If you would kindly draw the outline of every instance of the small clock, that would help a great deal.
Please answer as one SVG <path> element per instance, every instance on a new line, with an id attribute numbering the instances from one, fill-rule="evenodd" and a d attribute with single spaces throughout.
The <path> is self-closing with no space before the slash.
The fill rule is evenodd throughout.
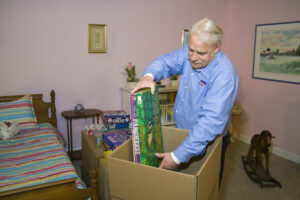
<path id="1" fill-rule="evenodd" d="M 81 105 L 83 104 L 77 104 L 74 109 L 75 111 L 76 112 L 83 113 L 85 110 L 83 106 Z"/>

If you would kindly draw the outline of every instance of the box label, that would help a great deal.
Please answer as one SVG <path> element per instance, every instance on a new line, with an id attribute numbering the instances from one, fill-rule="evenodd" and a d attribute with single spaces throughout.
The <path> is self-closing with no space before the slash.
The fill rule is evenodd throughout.
<path id="1" fill-rule="evenodd" d="M 131 114 L 132 132 L 132 138 L 133 150 L 133 154 L 134 162 L 136 163 L 140 163 L 140 144 L 139 140 L 138 125 L 137 119 L 136 106 L 136 95 L 134 94 L 130 94 L 130 108 Z"/>

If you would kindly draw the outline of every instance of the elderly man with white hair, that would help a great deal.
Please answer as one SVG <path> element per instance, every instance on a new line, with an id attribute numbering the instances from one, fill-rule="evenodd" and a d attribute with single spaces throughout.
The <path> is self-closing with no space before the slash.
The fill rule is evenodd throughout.
<path id="1" fill-rule="evenodd" d="M 190 35 L 189 44 L 184 46 L 180 49 L 160 56 L 152 62 L 149 66 L 145 68 L 142 79 L 138 82 L 132 92 L 133 93 L 143 88 L 150 87 L 153 94 L 155 87 L 155 82 L 167 78 L 172 75 L 181 75 L 180 81 L 174 107 L 174 119 L 177 127 L 190 130 L 188 135 L 179 147 L 173 152 L 169 152 L 157 154 L 157 156 L 163 159 L 159 168 L 170 169 L 175 169 L 179 164 L 188 162 L 191 158 L 204 153 L 208 143 L 215 139 L 219 135 L 223 134 L 223 142 L 221 160 L 220 183 L 223 171 L 225 152 L 230 140 L 230 136 L 229 131 L 231 115 L 231 110 L 236 98 L 238 87 L 238 76 L 235 67 L 228 57 L 221 51 L 221 47 L 223 32 L 221 28 L 210 19 L 204 18 L 194 23 L 190 30 Z"/>

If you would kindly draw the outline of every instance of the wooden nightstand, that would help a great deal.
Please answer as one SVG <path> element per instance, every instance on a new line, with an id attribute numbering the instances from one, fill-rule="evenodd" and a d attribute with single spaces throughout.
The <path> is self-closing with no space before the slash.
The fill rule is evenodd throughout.
<path id="1" fill-rule="evenodd" d="M 74 110 L 64 111 L 60 114 L 67 120 L 67 127 L 68 151 L 72 160 L 73 156 L 73 142 L 72 135 L 72 120 L 75 119 L 93 118 L 93 123 L 95 123 L 95 116 L 97 119 L 97 123 L 99 123 L 99 118 L 101 113 L 103 113 L 100 110 L 96 109 L 87 109 L 83 112 L 75 112 Z"/>

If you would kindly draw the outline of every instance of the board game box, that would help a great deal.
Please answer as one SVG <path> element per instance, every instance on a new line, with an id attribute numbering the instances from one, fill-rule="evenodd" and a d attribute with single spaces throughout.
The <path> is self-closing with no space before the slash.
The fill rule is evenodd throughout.
<path id="1" fill-rule="evenodd" d="M 103 120 L 105 124 L 107 129 L 114 129 L 125 128 L 129 128 L 130 119 L 130 115 L 125 112 L 126 111 L 120 110 L 113 110 L 109 111 L 102 111 L 102 116 L 101 114 L 102 120 Z"/>
<path id="2" fill-rule="evenodd" d="M 103 142 L 107 144 L 111 150 L 113 150 L 118 147 L 127 140 L 131 137 L 131 131 L 127 131 L 123 132 L 119 132 L 105 133 L 102 134 Z"/>
<path id="3" fill-rule="evenodd" d="M 136 157 L 136 153 L 140 153 L 140 163 L 142 164 L 159 167 L 160 161 L 154 154 L 158 152 L 163 152 L 163 148 L 162 137 L 160 111 L 158 90 L 157 86 L 154 95 L 151 94 L 150 88 L 143 89 L 134 94 L 131 94 L 130 97 L 132 126 L 133 136 L 133 148 L 134 158 Z M 136 127 L 138 134 L 138 143 L 137 138 Z M 136 111 L 136 119 L 135 116 L 134 111 Z M 136 120 L 137 124 L 134 124 Z M 135 101 L 133 100 L 135 96 Z"/>
<path id="4" fill-rule="evenodd" d="M 126 134 L 131 135 L 132 130 L 127 128 L 123 129 L 117 129 L 103 130 L 93 131 L 92 134 L 93 139 L 97 145 L 99 145 L 103 144 L 104 140 L 103 135 L 112 134 L 119 134 L 123 135 Z M 103 145 L 107 146 L 106 144 Z"/>

